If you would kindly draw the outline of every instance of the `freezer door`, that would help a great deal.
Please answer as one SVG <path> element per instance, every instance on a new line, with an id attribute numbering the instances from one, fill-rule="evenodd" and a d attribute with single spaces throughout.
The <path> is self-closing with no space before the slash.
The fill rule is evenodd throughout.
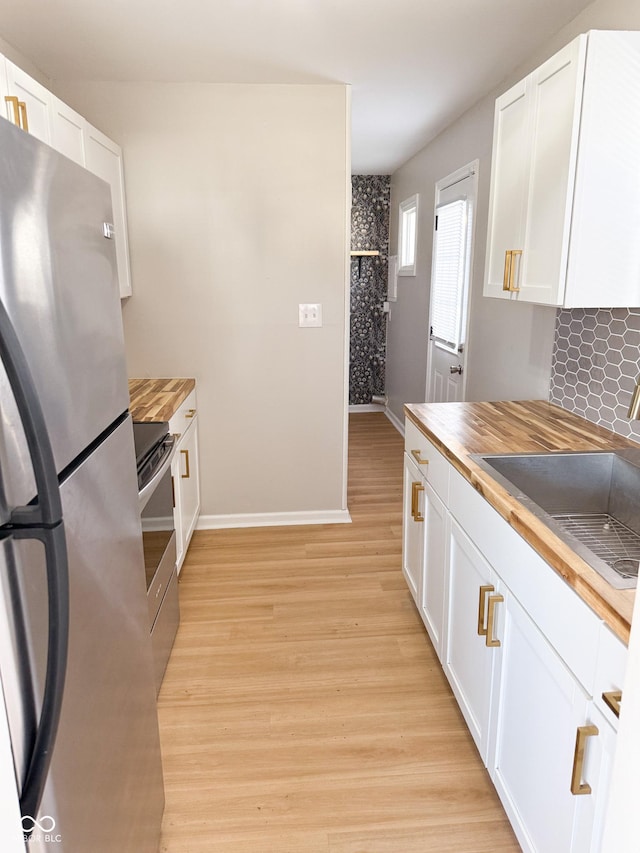
<path id="1" fill-rule="evenodd" d="M 111 221 L 111 201 L 109 185 L 5 120 L 0 118 L 0 294 L 25 351 L 51 437 L 56 466 L 59 473 L 129 407 L 121 315 L 113 241 L 103 236 L 103 223 Z M 34 496 L 34 488 L 21 429 L 4 373 L 0 373 L 0 398 L 3 407 L 0 422 L 0 464 L 8 505 L 22 505 Z"/>
<path id="2" fill-rule="evenodd" d="M 70 584 L 70 629 L 68 666 L 59 728 L 48 779 L 29 851 L 74 853 L 157 853 L 164 799 L 151 648 L 147 611 L 144 569 L 131 422 L 129 418 L 99 446 L 61 486 L 69 560 Z M 39 543 L 5 541 L 2 567 L 4 607 L 1 611 L 0 666 L 11 727 L 18 776 L 23 777 L 25 757 L 37 721 L 45 668 L 47 604 L 43 556 Z M 42 829 L 55 823 L 56 842 L 46 841 Z"/>

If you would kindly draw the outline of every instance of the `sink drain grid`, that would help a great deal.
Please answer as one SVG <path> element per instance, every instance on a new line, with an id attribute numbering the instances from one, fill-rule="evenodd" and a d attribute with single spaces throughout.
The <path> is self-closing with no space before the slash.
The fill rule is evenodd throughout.
<path id="1" fill-rule="evenodd" d="M 640 561 L 640 536 L 612 516 L 604 514 L 553 514 L 552 516 L 562 528 L 585 546 L 623 578 L 637 578 Z"/>

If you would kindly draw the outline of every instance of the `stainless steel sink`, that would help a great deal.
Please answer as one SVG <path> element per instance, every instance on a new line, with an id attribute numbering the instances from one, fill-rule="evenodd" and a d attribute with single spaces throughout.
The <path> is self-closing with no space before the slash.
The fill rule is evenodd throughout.
<path id="1" fill-rule="evenodd" d="M 615 452 L 591 452 L 478 455 L 471 457 L 513 496 L 548 525 L 551 530 L 615 587 L 620 589 L 636 587 L 640 560 L 640 450 L 628 449 Z"/>

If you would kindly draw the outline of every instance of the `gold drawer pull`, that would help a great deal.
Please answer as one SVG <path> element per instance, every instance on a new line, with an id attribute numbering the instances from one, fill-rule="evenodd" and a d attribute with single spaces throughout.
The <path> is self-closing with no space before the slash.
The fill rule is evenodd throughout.
<path id="1" fill-rule="evenodd" d="M 622 697 L 622 691 L 602 692 L 602 698 L 606 704 L 617 717 L 619 717 Z"/>
<path id="2" fill-rule="evenodd" d="M 500 640 L 494 637 L 495 605 L 504 601 L 504 596 L 497 594 L 495 595 L 490 595 L 488 600 L 487 615 L 487 629 L 485 642 L 487 647 L 499 647 L 501 644 Z"/>
<path id="3" fill-rule="evenodd" d="M 20 102 L 20 100 L 18 103 L 20 115 L 20 125 L 24 131 L 28 132 L 29 128 L 28 126 L 27 111 L 26 103 L 24 101 Z"/>
<path id="4" fill-rule="evenodd" d="M 190 478 L 189 452 L 187 448 L 187 450 L 180 450 L 180 453 L 185 456 L 186 470 L 186 474 L 181 474 L 181 478 Z"/>
<path id="5" fill-rule="evenodd" d="M 424 516 L 419 513 L 419 493 L 424 491 L 424 486 L 418 481 L 413 481 L 412 484 L 411 507 L 411 513 L 415 522 L 424 522 Z"/>
<path id="6" fill-rule="evenodd" d="M 590 784 L 581 782 L 583 772 L 586 746 L 586 741 L 588 737 L 597 736 L 599 732 L 598 728 L 594 725 L 587 725 L 578 727 L 577 732 L 572 773 L 571 782 L 571 793 L 575 795 L 585 795 L 590 794 L 592 790 Z"/>
<path id="7" fill-rule="evenodd" d="M 194 408 L 190 408 L 185 415 L 185 418 L 193 418 L 196 414 L 196 409 Z"/>
<path id="8" fill-rule="evenodd" d="M 421 465 L 428 465 L 430 460 L 426 459 L 421 459 L 421 450 L 411 450 L 411 454 L 417 462 Z"/>
<path id="9" fill-rule="evenodd" d="M 495 590 L 494 586 L 490 585 L 480 586 L 479 593 L 478 624 L 477 632 L 479 636 L 487 636 L 487 628 L 485 628 L 485 602 L 487 593 L 494 592 Z"/>
<path id="10" fill-rule="evenodd" d="M 12 105 L 13 111 L 13 123 L 19 127 L 21 126 L 19 106 L 19 102 L 17 96 L 5 96 L 5 102 Z"/>

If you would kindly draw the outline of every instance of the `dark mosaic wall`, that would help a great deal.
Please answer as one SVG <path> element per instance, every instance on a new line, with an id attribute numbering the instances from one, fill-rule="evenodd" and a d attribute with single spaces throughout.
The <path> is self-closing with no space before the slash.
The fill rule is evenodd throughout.
<path id="1" fill-rule="evenodd" d="M 386 316 L 381 309 L 387 297 L 389 230 L 390 176 L 352 176 L 351 250 L 380 250 L 380 257 L 351 258 L 350 310 L 350 362 L 349 401 L 351 405 L 371 403 L 373 396 L 384 395 L 386 350 Z"/>
<path id="2" fill-rule="evenodd" d="M 626 416 L 632 393 L 640 372 L 640 308 L 621 309 L 582 309 L 560 310 L 557 315 L 550 394 L 550 401 L 620 434 L 640 441 L 640 421 L 628 421 Z"/>

